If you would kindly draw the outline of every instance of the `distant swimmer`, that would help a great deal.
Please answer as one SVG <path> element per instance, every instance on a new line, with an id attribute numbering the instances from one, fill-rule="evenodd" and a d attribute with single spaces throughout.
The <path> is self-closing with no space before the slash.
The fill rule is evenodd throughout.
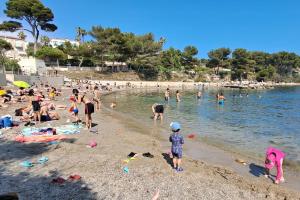
<path id="1" fill-rule="evenodd" d="M 152 105 L 152 111 L 154 115 L 154 120 L 157 120 L 160 116 L 160 120 L 163 120 L 164 106 L 161 104 L 156 103 Z"/>
<path id="2" fill-rule="evenodd" d="M 169 101 L 170 99 L 170 91 L 168 87 L 165 92 L 165 101 Z"/>
<path id="3" fill-rule="evenodd" d="M 198 91 L 197 96 L 198 101 L 200 98 L 201 100 L 202 95 L 201 91 Z"/>
<path id="4" fill-rule="evenodd" d="M 181 101 L 181 95 L 178 89 L 176 92 L 176 101 L 179 102 Z"/>
<path id="5" fill-rule="evenodd" d="M 226 98 L 224 96 L 222 92 L 220 95 L 218 93 L 218 99 L 217 97 L 218 102 L 220 105 L 224 105 L 224 102 Z"/>

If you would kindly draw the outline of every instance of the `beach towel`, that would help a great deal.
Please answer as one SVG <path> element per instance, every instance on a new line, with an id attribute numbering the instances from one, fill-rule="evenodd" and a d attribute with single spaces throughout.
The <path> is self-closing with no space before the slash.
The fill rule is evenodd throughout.
<path id="1" fill-rule="evenodd" d="M 57 127 L 55 127 L 56 131 L 57 134 L 59 135 L 66 134 L 64 135 L 75 134 L 79 134 L 80 132 L 80 128 L 82 128 L 82 125 L 71 124 L 69 125 L 64 125 Z"/>

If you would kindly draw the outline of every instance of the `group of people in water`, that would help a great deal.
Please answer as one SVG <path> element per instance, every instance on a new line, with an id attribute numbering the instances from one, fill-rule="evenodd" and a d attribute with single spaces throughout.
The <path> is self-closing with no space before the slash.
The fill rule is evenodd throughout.
<path id="1" fill-rule="evenodd" d="M 266 152 L 265 159 L 265 178 L 271 178 L 270 174 L 270 170 L 274 167 L 276 167 L 277 171 L 276 179 L 274 181 L 275 184 L 283 183 L 285 180 L 283 174 L 283 162 L 285 155 L 280 149 L 269 147 Z M 184 170 L 181 166 L 184 140 L 182 134 L 180 134 L 181 126 L 178 122 L 171 122 L 170 126 L 172 133 L 169 138 L 169 140 L 172 144 L 171 152 L 170 155 L 173 159 L 173 166 L 175 170 L 179 172 Z M 157 119 L 163 120 L 164 109 L 164 105 L 159 103 L 152 104 L 152 111 L 154 116 L 154 120 L 159 120 Z M 216 94 L 216 100 L 219 105 L 224 105 L 226 98 L 222 92 Z M 167 88 L 164 94 L 164 98 L 166 102 L 170 102 L 171 93 L 169 88 Z M 176 103 L 181 101 L 180 97 L 182 97 L 178 89 L 176 92 Z M 197 99 L 202 99 L 202 91 L 199 90 L 196 95 Z M 248 96 L 248 92 L 247 94 L 246 96 Z"/>

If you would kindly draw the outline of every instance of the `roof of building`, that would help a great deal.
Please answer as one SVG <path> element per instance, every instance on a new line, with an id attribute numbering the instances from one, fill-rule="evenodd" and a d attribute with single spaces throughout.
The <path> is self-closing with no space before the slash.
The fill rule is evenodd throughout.
<path id="1" fill-rule="evenodd" d="M 15 39 L 14 40 L 26 41 L 24 40 L 23 40 L 17 37 L 12 36 L 8 36 L 0 35 L 0 38 Z"/>

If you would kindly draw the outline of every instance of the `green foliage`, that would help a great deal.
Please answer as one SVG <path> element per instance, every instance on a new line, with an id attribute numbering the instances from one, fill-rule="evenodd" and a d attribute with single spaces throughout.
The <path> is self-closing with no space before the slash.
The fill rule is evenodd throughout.
<path id="1" fill-rule="evenodd" d="M 36 53 L 36 57 L 44 60 L 49 61 L 57 60 L 66 58 L 66 54 L 65 56 L 64 52 L 57 48 L 47 47 L 49 46 L 43 46 L 43 47 L 39 49 Z"/>
<path id="2" fill-rule="evenodd" d="M 8 71 L 17 71 L 21 68 L 20 67 L 17 60 L 5 58 L 4 62 L 5 70 Z"/>
<path id="3" fill-rule="evenodd" d="M 4 21 L 0 26 L 0 30 L 14 32 L 18 30 L 24 30 L 32 34 L 35 42 L 34 48 L 34 52 L 38 51 L 37 50 L 37 44 L 40 34 L 40 30 L 43 30 L 47 32 L 53 32 L 58 28 L 53 24 L 50 23 L 53 21 L 54 16 L 51 10 L 43 5 L 39 0 L 8 0 L 6 3 L 6 10 L 3 10 L 7 17 L 17 20 L 22 22 L 15 21 Z M 23 28 L 22 21 L 28 22 L 30 29 Z"/>
<path id="4" fill-rule="evenodd" d="M 208 53 L 209 60 L 207 64 L 207 66 L 214 69 L 215 73 L 215 74 L 219 74 L 219 71 L 220 67 L 227 68 L 229 64 L 228 59 L 229 61 L 229 55 L 231 54 L 231 50 L 228 48 L 218 48 L 220 49 L 213 50 Z"/>
<path id="5" fill-rule="evenodd" d="M 235 50 L 234 50 L 232 54 L 232 62 L 231 60 L 232 66 L 232 73 L 231 75 L 233 80 L 240 79 L 238 80 L 247 79 L 248 77 L 249 72 L 254 71 L 255 61 L 250 58 L 250 52 L 249 52 L 245 49 L 239 48 Z"/>
<path id="6" fill-rule="evenodd" d="M 49 46 L 50 44 L 50 38 L 46 36 L 41 36 L 40 40 L 40 44 L 43 46 Z"/>
<path id="7" fill-rule="evenodd" d="M 12 49 L 12 45 L 8 42 L 2 39 L 0 39 L 0 48 L 1 54 L 3 51 L 7 51 Z"/>

